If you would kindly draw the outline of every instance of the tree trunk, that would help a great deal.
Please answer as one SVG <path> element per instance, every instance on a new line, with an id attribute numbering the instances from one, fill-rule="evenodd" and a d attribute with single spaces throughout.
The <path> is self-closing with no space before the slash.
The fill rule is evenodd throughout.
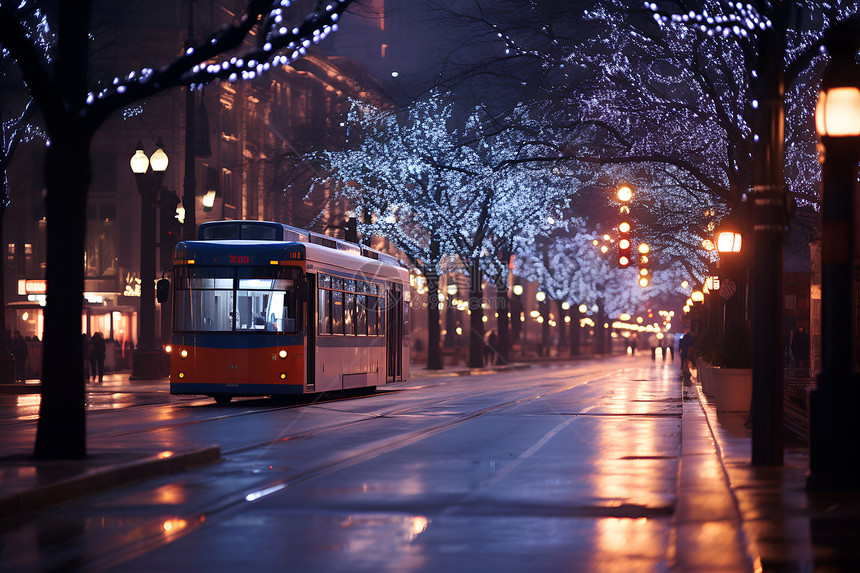
<path id="1" fill-rule="evenodd" d="M 551 307 L 549 299 L 544 299 L 539 305 L 540 312 L 543 319 L 541 326 L 541 345 L 539 353 L 540 356 L 550 356 L 551 340 L 550 309 Z"/>
<path id="2" fill-rule="evenodd" d="M 45 308 L 45 317 L 42 392 L 34 455 L 38 459 L 72 459 L 86 457 L 85 416 L 85 398 L 81 333 L 81 320 L 84 286 L 84 256 L 87 191 L 90 179 L 90 134 L 83 128 L 70 127 L 53 134 L 45 163 L 46 185 L 47 245 L 46 270 L 48 303 Z"/>
<path id="3" fill-rule="evenodd" d="M 509 305 L 507 283 L 502 277 L 497 286 L 497 309 L 498 317 L 497 321 L 498 337 L 497 360 L 497 364 L 509 364 L 510 360 L 509 352 L 510 346 L 510 328 Z"/>
<path id="4" fill-rule="evenodd" d="M 605 320 L 606 320 L 603 300 L 601 298 L 598 302 L 598 311 L 596 316 L 595 325 L 596 345 L 595 352 L 599 355 L 607 354 L 607 331 L 604 326 Z"/>
<path id="5" fill-rule="evenodd" d="M 0 383 L 5 384 L 11 384 L 17 381 L 14 358 L 11 353 L 9 346 L 9 340 L 11 332 L 7 330 L 5 298 L 5 265 L 0 263 L 0 327 L 3 327 L 0 331 Z M 3 229 L 5 218 L 5 214 L 8 203 L 8 185 L 5 170 L 0 175 L 0 184 L 2 184 L 2 190 L 0 190 L 0 239 L 3 239 Z"/>
<path id="6" fill-rule="evenodd" d="M 90 2 L 59 2 L 53 85 L 57 98 L 38 102 L 45 116 L 51 144 L 47 151 L 45 163 L 47 238 L 46 261 L 47 298 L 43 344 L 43 366 L 42 391 L 34 454 L 38 459 L 73 459 L 86 457 L 85 392 L 83 377 L 83 351 L 81 341 L 81 315 L 83 306 L 84 268 L 87 193 L 91 177 L 90 146 L 96 121 L 89 118 L 85 100 L 87 92 Z"/>
<path id="7" fill-rule="evenodd" d="M 469 307 L 471 311 L 470 318 L 470 339 L 468 365 L 471 368 L 478 368 L 483 367 L 484 335 L 483 311 L 482 307 L 483 291 L 481 287 L 481 274 L 478 260 L 476 259 L 471 268 L 470 279 Z"/>
<path id="8" fill-rule="evenodd" d="M 565 319 L 567 312 L 564 308 L 564 301 L 558 301 L 559 315 L 558 322 L 557 320 L 559 334 L 558 345 L 558 353 L 560 357 L 567 346 L 567 329 Z"/>
<path id="9" fill-rule="evenodd" d="M 580 356 L 581 352 L 581 311 L 576 310 L 570 324 L 570 355 L 573 357 Z"/>
<path id="10" fill-rule="evenodd" d="M 439 282 L 439 278 L 435 270 L 429 270 L 425 269 L 425 276 L 427 281 L 428 297 L 428 305 L 427 309 L 428 319 L 428 345 L 427 368 L 431 370 L 439 370 L 443 369 L 443 364 L 441 348 L 441 323 L 440 325 L 441 313 L 439 307 L 439 293 L 438 288 Z"/>

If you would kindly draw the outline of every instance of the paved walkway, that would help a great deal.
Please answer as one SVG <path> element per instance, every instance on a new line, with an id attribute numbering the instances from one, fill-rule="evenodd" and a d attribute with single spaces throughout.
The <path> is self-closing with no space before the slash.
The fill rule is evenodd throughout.
<path id="1" fill-rule="evenodd" d="M 804 488 L 809 451 L 801 444 L 788 444 L 783 467 L 762 469 L 750 467 L 750 432 L 744 427 L 745 415 L 738 413 L 719 413 L 697 384 L 684 388 L 680 465 L 676 507 L 673 519 L 675 553 L 670 559 L 676 571 L 860 571 L 860 494 L 808 494 Z M 109 488 L 219 460 L 220 448 L 212 447 L 172 452 L 154 451 L 153 447 L 124 436 L 124 443 L 91 444 L 88 459 L 63 462 L 35 462 L 19 447 L 2 447 L 0 457 L 0 519 L 12 519 L 25 512 Z M 164 381 L 130 381 L 128 373 L 107 375 L 103 384 L 90 389 L 109 392 L 132 392 L 164 390 Z M 5 444 L 32 443 L 32 436 L 14 436 L 23 425 L 17 423 L 4 428 Z M 0 386 L 0 393 L 38 392 L 38 384 Z M 460 368 L 431 374 L 447 376 L 482 372 Z M 432 375 L 420 370 L 415 376 Z"/>

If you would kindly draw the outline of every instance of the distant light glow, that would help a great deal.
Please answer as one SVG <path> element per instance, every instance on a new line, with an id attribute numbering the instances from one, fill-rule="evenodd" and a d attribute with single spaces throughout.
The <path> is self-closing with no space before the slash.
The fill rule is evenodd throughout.
<path id="1" fill-rule="evenodd" d="M 282 490 L 289 486 L 287 483 L 281 483 L 271 487 L 249 493 L 245 495 L 244 499 L 248 502 L 252 502 Z"/>

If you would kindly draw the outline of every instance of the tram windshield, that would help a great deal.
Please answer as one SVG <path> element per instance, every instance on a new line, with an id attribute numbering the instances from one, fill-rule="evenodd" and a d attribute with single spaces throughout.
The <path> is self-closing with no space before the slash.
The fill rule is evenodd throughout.
<path id="1" fill-rule="evenodd" d="M 277 267 L 177 267 L 175 278 L 175 331 L 180 332 L 267 332 L 294 333 L 298 331 L 298 294 L 296 288 L 299 270 Z"/>

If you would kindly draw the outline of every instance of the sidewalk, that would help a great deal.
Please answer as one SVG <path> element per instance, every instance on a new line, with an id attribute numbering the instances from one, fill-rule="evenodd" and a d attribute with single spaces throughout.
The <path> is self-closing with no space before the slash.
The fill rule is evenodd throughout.
<path id="1" fill-rule="evenodd" d="M 685 402 L 683 419 L 682 462 L 678 514 L 682 516 L 692 503 L 699 505 L 699 517 L 704 509 L 698 488 L 705 487 L 716 505 L 707 512 L 726 529 L 735 528 L 738 542 L 745 556 L 747 571 L 860 571 L 860 493 L 808 493 L 805 487 L 809 453 L 806 445 L 786 440 L 783 467 L 757 468 L 751 466 L 751 431 L 744 426 L 747 416 L 745 412 L 717 412 L 715 404 L 705 396 L 700 385 L 695 384 L 685 389 Z M 704 484 L 687 474 L 695 466 L 698 448 L 713 450 L 725 478 L 724 484 Z M 700 531 L 704 536 L 719 529 L 712 527 Z M 726 543 L 727 538 L 704 543 Z M 725 571 L 740 570 L 726 565 Z M 701 442 L 705 438 L 712 440 L 710 445 Z"/>
<path id="2" fill-rule="evenodd" d="M 672 521 L 675 551 L 669 559 L 676 571 L 860 571 L 860 494 L 808 494 L 804 487 L 809 452 L 803 445 L 787 443 L 783 468 L 751 468 L 750 463 L 750 431 L 744 428 L 745 416 L 739 413 L 718 413 L 696 383 L 683 389 L 683 411 L 681 423 L 681 456 L 676 505 Z M 162 453 L 145 441 L 128 435 L 89 445 L 90 454 L 85 460 L 57 462 L 33 461 L 28 450 L 11 452 L 8 444 L 0 458 L 0 519 L 13 518 L 29 511 L 110 488 L 218 461 L 221 453 L 217 446 Z M 132 392 L 165 390 L 165 381 L 131 381 L 128 372 L 108 375 L 102 385 L 88 384 L 89 392 Z M 451 368 L 441 371 L 413 370 L 413 376 L 427 377 L 472 375 L 547 365 L 518 364 L 481 369 Z M 25 434 L 33 432 L 33 425 L 15 424 L 4 428 L 6 443 L 32 443 Z M 28 384 L 28 390 L 37 390 L 36 384 Z"/>
<path id="3" fill-rule="evenodd" d="M 177 451 L 163 451 L 151 444 L 131 436 L 111 440 L 88 443 L 88 456 L 81 460 L 59 461 L 34 461 L 31 456 L 35 433 L 34 425 L 16 424 L 3 428 L 4 444 L 0 453 L 0 520 L 17 517 L 27 512 L 133 482 L 183 471 L 192 467 L 215 462 L 220 459 L 220 448 L 216 446 L 193 448 Z M 103 383 L 87 383 L 87 393 L 129 393 L 167 391 L 167 379 L 155 380 L 131 380 L 129 370 L 104 375 Z M 26 384 L 0 384 L 0 394 L 37 394 L 41 392 L 41 385 L 38 380 L 28 380 Z"/>

